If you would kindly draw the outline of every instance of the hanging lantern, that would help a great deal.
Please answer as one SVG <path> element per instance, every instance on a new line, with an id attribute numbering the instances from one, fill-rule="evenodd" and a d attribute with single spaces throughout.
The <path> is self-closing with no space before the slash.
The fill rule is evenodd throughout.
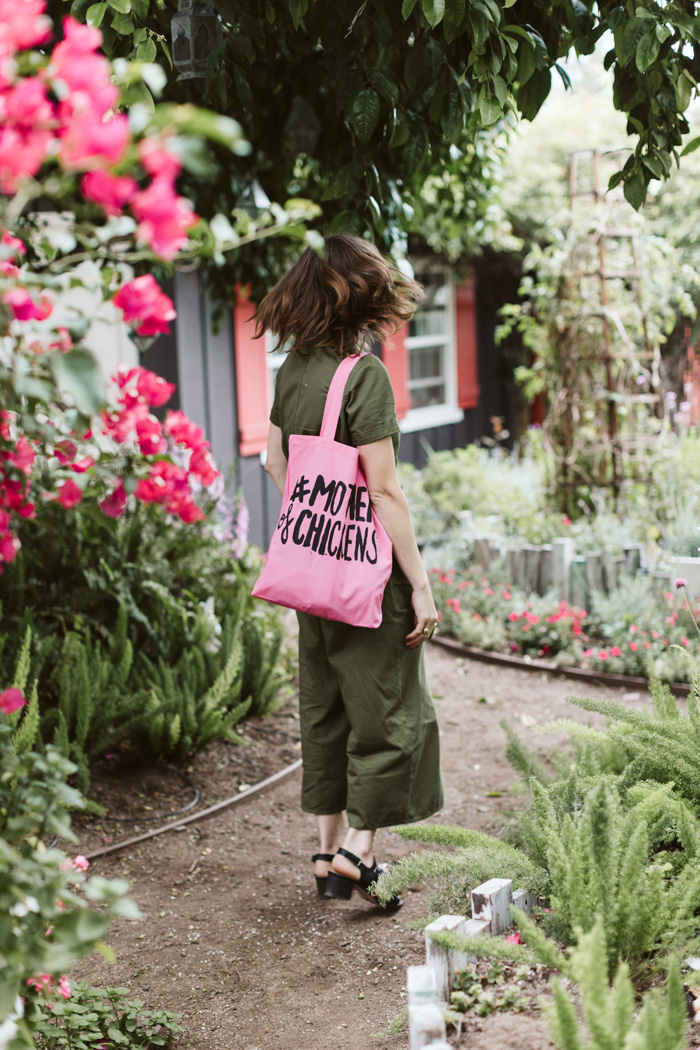
<path id="1" fill-rule="evenodd" d="M 178 10 L 171 22 L 172 48 L 173 64 L 179 72 L 178 81 L 207 77 L 207 61 L 219 41 L 221 34 L 220 22 L 211 0 L 178 0 Z"/>
<path id="2" fill-rule="evenodd" d="M 293 98 L 290 110 L 283 127 L 283 134 L 286 142 L 294 153 L 301 153 L 312 154 L 318 141 L 322 126 L 320 121 L 309 101 L 298 95 Z"/>

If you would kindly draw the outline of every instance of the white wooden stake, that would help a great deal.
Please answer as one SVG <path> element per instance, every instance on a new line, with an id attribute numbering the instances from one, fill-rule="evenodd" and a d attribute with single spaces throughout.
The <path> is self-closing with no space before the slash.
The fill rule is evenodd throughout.
<path id="1" fill-rule="evenodd" d="M 490 933 L 495 936 L 507 930 L 511 925 L 510 907 L 513 895 L 513 884 L 511 879 L 492 879 L 471 891 L 473 918 L 487 921 L 490 925 Z"/>
<path id="2" fill-rule="evenodd" d="M 433 1046 L 436 1042 L 445 1042 L 446 1032 L 442 1008 L 435 1004 L 423 1004 L 408 1007 L 410 1050 L 422 1050 L 427 1047 Z"/>
<path id="3" fill-rule="evenodd" d="M 455 972 L 465 969 L 467 962 L 466 953 L 453 949 L 444 947 L 431 940 L 430 932 L 447 931 L 465 935 L 467 928 L 466 919 L 462 916 L 443 915 L 425 927 L 426 963 L 435 971 L 437 996 L 439 1002 L 449 1003 Z"/>
<path id="4" fill-rule="evenodd" d="M 408 966 L 407 971 L 407 1001 L 409 1006 L 430 1003 L 437 1003 L 438 999 L 437 993 L 436 974 L 434 968 L 428 965 L 421 966 Z"/>
<path id="5" fill-rule="evenodd" d="M 533 895 L 531 891 L 521 888 L 513 892 L 512 904 L 517 907 L 528 915 L 531 913 L 533 900 Z"/>

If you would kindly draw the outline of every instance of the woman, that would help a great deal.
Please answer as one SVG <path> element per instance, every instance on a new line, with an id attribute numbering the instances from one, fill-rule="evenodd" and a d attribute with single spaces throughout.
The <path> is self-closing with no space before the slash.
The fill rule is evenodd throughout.
<path id="1" fill-rule="evenodd" d="M 370 354 L 359 361 L 348 377 L 336 439 L 357 447 L 373 509 L 393 544 L 393 567 L 382 603 L 382 623 L 377 629 L 360 628 L 298 612 L 300 661 L 300 721 L 303 763 L 302 808 L 317 817 L 320 851 L 313 857 L 319 896 L 349 899 L 354 888 L 365 892 L 387 866 L 375 863 L 373 844 L 375 828 L 423 820 L 443 806 L 437 721 L 424 672 L 422 646 L 436 628 L 438 618 L 426 571 L 416 545 L 407 502 L 395 473 L 400 433 L 387 369 L 378 358 Z M 309 249 L 257 307 L 257 337 L 269 329 L 289 352 L 278 373 L 269 431 L 266 468 L 281 493 L 286 479 L 289 434 L 319 434 L 329 384 L 342 357 L 367 349 L 373 338 L 397 329 L 412 316 L 421 293 L 420 285 L 408 280 L 367 241 L 351 236 L 328 236 L 323 257 Z M 396 896 L 389 904 L 397 908 L 402 901 Z"/>

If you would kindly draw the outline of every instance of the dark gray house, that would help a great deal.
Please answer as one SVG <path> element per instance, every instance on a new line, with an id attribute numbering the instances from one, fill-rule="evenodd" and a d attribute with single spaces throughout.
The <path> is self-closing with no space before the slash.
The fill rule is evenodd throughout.
<path id="1" fill-rule="evenodd" d="M 143 364 L 178 385 L 171 407 L 180 407 L 207 432 L 217 464 L 224 473 L 233 468 L 236 486 L 241 486 L 250 514 L 250 541 L 266 548 L 279 515 L 280 499 L 263 466 L 275 373 L 285 355 L 271 353 L 271 343 L 253 339 L 253 304 L 242 296 L 215 333 L 211 323 L 212 307 L 196 273 L 176 273 L 171 291 L 178 313 L 171 335 L 162 337 L 143 355 Z M 493 343 L 494 312 L 491 307 L 481 311 L 478 275 L 458 282 L 448 268 L 433 264 L 416 269 L 427 293 L 412 322 L 391 339 L 391 346 L 377 349 L 391 376 L 402 433 L 400 457 L 420 467 L 428 451 L 461 447 L 492 433 L 489 416 L 509 416 L 509 396 L 500 351 Z"/>

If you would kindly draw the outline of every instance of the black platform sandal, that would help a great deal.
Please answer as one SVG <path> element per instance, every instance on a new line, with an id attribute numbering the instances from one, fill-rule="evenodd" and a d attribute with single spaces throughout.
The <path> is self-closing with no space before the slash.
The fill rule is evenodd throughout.
<path id="1" fill-rule="evenodd" d="M 371 868 L 367 866 L 356 856 L 343 848 L 339 848 L 338 853 L 350 860 L 358 869 L 360 876 L 359 880 L 353 879 L 331 870 L 326 878 L 325 897 L 333 899 L 349 900 L 355 889 L 371 902 L 382 907 L 386 910 L 395 910 L 402 906 L 403 901 L 397 893 L 386 903 L 368 889 L 380 876 L 388 871 L 388 864 L 378 864 L 375 859 Z"/>
<path id="2" fill-rule="evenodd" d="M 319 898 L 326 899 L 325 889 L 326 891 L 327 877 L 325 876 L 316 876 L 315 877 L 317 887 L 317 891 Z M 312 856 L 312 862 L 323 861 L 332 862 L 333 858 L 333 855 L 319 853 Z"/>

